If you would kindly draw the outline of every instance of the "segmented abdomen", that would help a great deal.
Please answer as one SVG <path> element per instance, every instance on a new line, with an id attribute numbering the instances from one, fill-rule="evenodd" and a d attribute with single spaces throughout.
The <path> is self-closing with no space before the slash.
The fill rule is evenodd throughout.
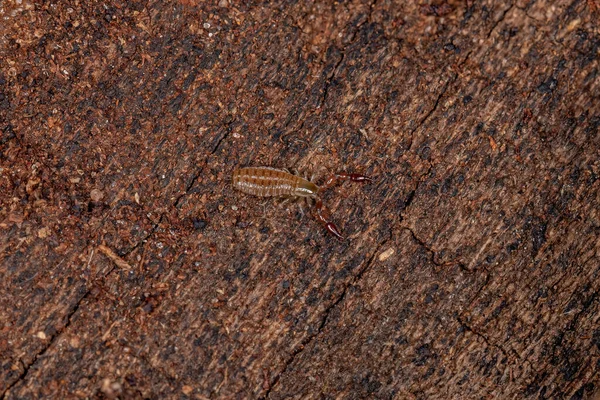
<path id="1" fill-rule="evenodd" d="M 302 178 L 282 170 L 268 167 L 249 167 L 240 169 L 234 171 L 233 176 L 233 183 L 235 188 L 247 194 L 264 197 L 275 196 L 293 196 L 295 190 L 298 186 Z"/>

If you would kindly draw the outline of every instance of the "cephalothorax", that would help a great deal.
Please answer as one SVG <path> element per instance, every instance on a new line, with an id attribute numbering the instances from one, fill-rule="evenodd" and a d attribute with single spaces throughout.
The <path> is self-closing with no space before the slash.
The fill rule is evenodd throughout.
<path id="1" fill-rule="evenodd" d="M 361 174 L 349 173 L 337 173 L 331 176 L 322 186 L 318 186 L 312 182 L 297 175 L 291 173 L 286 170 L 267 167 L 246 167 L 234 171 L 233 176 L 233 184 L 235 188 L 247 194 L 264 197 L 272 197 L 305 198 L 314 200 L 314 208 L 316 217 L 326 228 L 330 232 L 339 239 L 343 238 L 335 224 L 331 220 L 330 215 L 319 197 L 319 193 L 331 187 L 337 182 L 341 180 L 348 180 L 356 182 L 371 182 L 370 178 Z"/>

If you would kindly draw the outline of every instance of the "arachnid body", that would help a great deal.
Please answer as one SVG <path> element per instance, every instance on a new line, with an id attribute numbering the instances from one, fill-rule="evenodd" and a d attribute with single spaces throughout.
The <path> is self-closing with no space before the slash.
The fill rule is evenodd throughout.
<path id="1" fill-rule="evenodd" d="M 319 197 L 319 193 L 332 186 L 338 181 L 343 180 L 348 180 L 356 182 L 371 182 L 370 178 L 363 175 L 352 173 L 337 173 L 333 175 L 320 187 L 312 182 L 297 175 L 292 174 L 286 170 L 279 169 L 268 167 L 246 167 L 234 171 L 233 176 L 233 184 L 235 188 L 247 194 L 264 197 L 306 198 L 315 200 L 315 213 L 317 218 L 326 228 L 330 232 L 338 238 L 342 240 L 342 236 L 336 226 L 331 220 L 329 212 L 327 211 Z"/>

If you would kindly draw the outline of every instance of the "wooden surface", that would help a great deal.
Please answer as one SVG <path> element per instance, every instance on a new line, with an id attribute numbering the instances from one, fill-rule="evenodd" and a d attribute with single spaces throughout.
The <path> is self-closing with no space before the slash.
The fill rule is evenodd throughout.
<path id="1" fill-rule="evenodd" d="M 5 2 L 0 5 L 0 393 L 6 399 L 49 398 L 205 398 L 592 399 L 599 388 L 600 350 L 600 6 L 596 1 L 336 2 L 147 2 Z M 376 179 L 369 185 L 345 183 L 323 197 L 347 240 L 338 243 L 298 205 L 250 197 L 232 190 L 231 173 L 236 166 L 294 168 L 320 182 L 334 171 L 362 172 Z"/>

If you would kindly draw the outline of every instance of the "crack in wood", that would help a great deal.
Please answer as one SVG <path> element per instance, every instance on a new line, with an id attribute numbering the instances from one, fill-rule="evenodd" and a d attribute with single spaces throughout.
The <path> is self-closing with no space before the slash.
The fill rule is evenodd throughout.
<path id="1" fill-rule="evenodd" d="M 478 331 L 468 324 L 460 317 L 456 317 L 457 322 L 461 325 L 462 328 L 480 338 L 485 342 L 488 347 L 495 348 L 500 351 L 507 360 L 509 360 L 513 357 L 520 361 L 529 361 L 527 360 L 523 360 L 519 354 L 513 349 L 507 350 L 500 345 L 491 342 L 489 338 L 482 333 Z M 536 369 L 530 363 L 532 369 Z"/>
<path id="2" fill-rule="evenodd" d="M 374 263 L 375 258 L 383 246 L 384 246 L 392 239 L 393 231 L 390 231 L 387 238 L 381 241 L 376 247 L 374 251 L 365 264 L 343 289 L 341 293 L 336 300 L 331 303 L 324 311 L 319 325 L 316 331 L 303 340 L 299 346 L 294 350 L 285 362 L 282 369 L 273 379 L 264 395 L 259 398 L 263 399 L 268 398 L 273 388 L 280 382 L 280 378 L 287 370 L 289 366 L 293 363 L 296 358 L 323 330 L 333 309 L 335 309 L 345 299 L 347 291 L 351 286 L 355 286 Z"/>
<path id="3" fill-rule="evenodd" d="M 482 333 L 477 331 L 468 324 L 460 317 L 455 317 L 457 321 L 463 329 L 482 339 L 488 347 L 495 348 L 500 351 L 508 361 L 511 357 L 505 349 L 501 346 L 493 343 Z M 511 349 L 511 354 L 515 357 L 520 360 L 520 356 L 515 351 Z"/>
<path id="4" fill-rule="evenodd" d="M 454 73 L 454 75 L 448 79 L 444 85 L 443 89 L 437 97 L 435 102 L 433 106 L 430 110 L 415 127 L 411 130 L 410 135 L 410 141 L 408 147 L 409 152 L 412 148 L 414 139 L 414 135 L 418 129 L 422 127 L 429 118 L 437 109 L 441 99 L 445 94 L 450 85 L 455 83 L 458 79 L 459 75 L 458 73 Z M 486 36 L 489 39 L 492 33 L 505 18 L 509 11 L 515 6 L 512 2 L 511 4 L 503 13 L 496 23 L 492 27 Z M 473 52 L 473 50 L 470 50 L 462 61 L 457 64 L 456 69 L 459 70 L 468 60 Z"/>
<path id="5" fill-rule="evenodd" d="M 515 5 L 512 1 L 510 5 L 507 9 L 506 8 L 503 12 L 500 18 L 495 23 L 490 30 L 487 35 L 487 38 L 490 38 L 491 35 L 501 22 L 503 22 L 506 16 L 515 6 Z"/>
<path id="6" fill-rule="evenodd" d="M 430 261 L 435 265 L 439 267 L 446 267 L 456 265 L 465 272 L 469 273 L 473 273 L 474 271 L 467 268 L 462 262 L 458 261 L 440 262 L 436 260 L 437 254 L 434 250 L 427 245 L 423 240 L 418 237 L 411 227 L 404 225 L 399 226 L 409 232 L 412 238 L 417 244 L 425 249 L 430 255 Z"/>
<path id="7" fill-rule="evenodd" d="M 57 330 L 50 338 L 47 344 L 36 354 L 34 356 L 30 362 L 26 364 L 20 357 L 19 360 L 23 368 L 23 370 L 16 379 L 15 381 L 8 385 L 4 392 L 2 394 L 2 398 L 5 399 L 9 396 L 11 389 L 26 378 L 32 368 L 37 361 L 44 356 L 44 355 L 62 334 L 70 325 L 72 316 L 78 311 L 83 300 L 91 293 L 91 289 L 88 289 L 80 299 L 76 303 L 72 310 L 67 314 L 66 319 L 67 320 L 64 326 Z"/>
<path id="8" fill-rule="evenodd" d="M 16 380 L 7 386 L 1 397 L 5 399 L 8 397 L 10 390 L 20 382 L 24 380 L 38 360 L 42 358 L 46 352 L 50 349 L 62 334 L 64 332 L 68 329 L 71 324 L 73 315 L 79 310 L 82 303 L 90 294 L 93 288 L 97 286 L 97 281 L 106 278 L 116 267 L 113 263 L 113 267 L 102 277 L 94 280 L 93 283 L 75 303 L 71 310 L 65 316 L 66 321 L 64 325 L 58 329 L 56 331 L 50 338 L 44 347 L 38 352 L 34 356 L 30 362 L 26 364 L 20 357 L 19 360 L 23 366 L 23 370 Z"/>
<path id="9" fill-rule="evenodd" d="M 436 111 L 440 101 L 446 92 L 451 82 L 453 82 L 457 79 L 458 75 L 456 72 L 453 77 L 449 78 L 446 82 L 440 93 L 437 97 L 432 108 L 431 108 L 414 129 L 411 130 L 410 135 L 411 139 L 408 148 L 409 152 L 412 148 L 414 139 L 414 135 L 417 130 L 422 127 L 431 115 Z"/>
<path id="10" fill-rule="evenodd" d="M 338 72 L 340 66 L 344 60 L 348 48 L 354 44 L 356 40 L 356 37 L 362 26 L 371 21 L 372 13 L 375 6 L 377 0 L 373 0 L 369 5 L 369 10 L 367 15 L 364 21 L 360 22 L 353 31 L 347 44 L 340 51 L 341 55 L 339 60 L 334 66 L 330 75 L 328 76 L 323 89 L 323 94 L 320 102 L 316 109 L 319 109 L 325 105 L 330 87 L 334 79 Z"/>
<path id="11" fill-rule="evenodd" d="M 446 82 L 442 90 L 437 97 L 435 102 L 433 106 L 426 114 L 417 125 L 410 132 L 410 141 L 408 147 L 409 152 L 412 148 L 415 134 L 418 129 L 421 128 L 430 117 L 437 109 L 439 105 L 441 99 L 445 94 L 450 85 L 455 83 L 458 79 L 459 75 L 458 73 L 454 73 Z M 455 67 L 458 71 L 467 61 L 473 52 L 471 49 L 467 54 L 463 60 Z M 429 172 L 432 166 L 430 167 L 425 175 Z"/>
<path id="12" fill-rule="evenodd" d="M 576 325 L 578 324 L 580 318 L 587 312 L 594 302 L 598 301 L 600 294 L 600 289 L 595 291 L 592 295 L 588 297 L 586 301 L 582 301 L 582 309 L 575 314 L 564 331 L 563 329 L 553 345 L 551 350 L 553 354 L 556 354 L 556 349 L 558 348 L 564 350 L 562 343 L 565 333 L 578 332 Z M 592 339 L 589 343 L 590 354 L 593 354 L 593 349 L 597 346 Z M 539 374 L 539 371 L 535 369 L 530 361 L 526 358 L 525 360 L 530 364 L 535 372 Z M 578 373 L 580 375 L 585 372 L 585 368 L 580 367 Z M 549 394 L 549 399 L 555 393 L 557 389 L 553 389 Z M 591 360 L 590 364 L 594 363 Z M 573 381 L 577 383 L 577 380 Z"/>
<path id="13" fill-rule="evenodd" d="M 189 194 L 192 188 L 204 170 L 205 167 L 208 163 L 208 159 L 217 152 L 221 145 L 230 135 L 232 131 L 231 125 L 233 124 L 233 120 L 225 125 L 225 133 L 218 140 L 216 144 L 213 148 L 210 153 L 208 153 L 203 164 L 192 176 L 190 180 L 186 186 L 184 192 L 179 195 L 169 209 L 173 208 L 177 208 L 183 198 Z M 158 224 L 153 228 L 156 228 L 161 221 L 165 213 L 161 214 Z"/>

